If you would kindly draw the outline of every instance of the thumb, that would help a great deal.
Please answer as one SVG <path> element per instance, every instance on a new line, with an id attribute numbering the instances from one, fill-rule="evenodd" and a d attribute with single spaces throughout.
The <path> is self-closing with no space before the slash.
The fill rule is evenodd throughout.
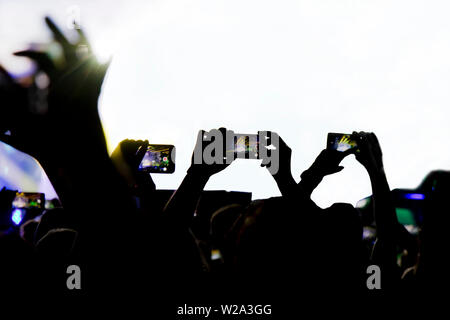
<path id="1" fill-rule="evenodd" d="M 342 166 L 338 166 L 332 169 L 327 172 L 326 171 L 326 175 L 334 174 L 339 172 L 343 170 L 345 168 Z"/>
<path id="2" fill-rule="evenodd" d="M 265 167 L 269 165 L 271 161 L 270 160 L 268 157 L 262 157 L 261 160 L 262 160 L 260 165 L 261 167 Z"/>
<path id="3" fill-rule="evenodd" d="M 142 144 L 142 145 L 138 147 L 136 154 L 136 160 L 140 162 L 142 161 L 142 159 L 147 151 L 149 143 L 148 144 L 148 140 L 145 140 Z"/>

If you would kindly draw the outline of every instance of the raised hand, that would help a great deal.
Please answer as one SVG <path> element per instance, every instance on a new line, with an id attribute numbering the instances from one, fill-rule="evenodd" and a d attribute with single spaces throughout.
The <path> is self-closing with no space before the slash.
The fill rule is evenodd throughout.
<path id="1" fill-rule="evenodd" d="M 395 286 L 399 278 L 396 260 L 399 241 L 407 232 L 402 225 L 399 224 L 396 213 L 387 178 L 383 167 L 381 147 L 375 134 L 364 132 L 354 132 L 351 138 L 357 141 L 358 151 L 355 155 L 357 160 L 364 166 L 369 174 L 372 186 L 373 198 L 374 218 L 377 231 L 377 239 L 372 254 L 372 260 L 381 267 L 384 277 L 385 288 Z"/>
<path id="2" fill-rule="evenodd" d="M 74 43 L 69 42 L 57 25 L 49 17 L 45 17 L 45 21 L 48 27 L 52 32 L 54 40 L 61 46 L 64 60 L 62 65 L 56 64 L 49 55 L 49 53 L 35 50 L 27 50 L 15 52 L 14 55 L 18 56 L 27 57 L 36 62 L 40 70 L 43 71 L 54 81 L 59 77 L 69 70 L 87 59 L 95 59 L 91 49 L 91 47 L 84 33 L 81 29 L 76 29 L 78 33 L 78 41 Z"/>
<path id="3" fill-rule="evenodd" d="M 292 150 L 276 132 L 264 132 L 264 141 L 270 140 L 275 149 L 273 150 L 260 150 L 260 155 L 262 160 L 261 167 L 268 167 L 269 172 L 270 172 L 275 180 L 282 195 L 288 195 L 296 187 L 296 183 L 292 175 L 291 168 L 291 162 Z M 266 143 L 260 143 L 260 148 L 267 148 Z"/>
<path id="4" fill-rule="evenodd" d="M 111 155 L 111 158 L 117 169 L 129 184 L 127 185 L 137 188 L 150 188 L 151 190 L 155 190 L 155 185 L 149 174 L 139 170 L 139 166 L 147 150 L 149 144 L 148 140 L 135 140 L 125 139 L 116 148 Z"/>
<path id="5" fill-rule="evenodd" d="M 340 162 L 348 155 L 353 152 L 350 150 L 341 152 L 334 150 L 328 149 L 324 149 L 319 155 L 309 169 L 305 171 L 301 174 L 301 180 L 299 184 L 300 192 L 303 196 L 309 198 L 312 193 L 326 175 L 337 173 L 343 170 L 344 166 L 340 166 Z"/>
<path id="6" fill-rule="evenodd" d="M 323 178 L 324 176 L 340 172 L 345 168 L 339 165 L 344 158 L 351 153 L 351 149 L 345 152 L 341 152 L 334 150 L 328 149 L 324 149 L 319 155 L 316 159 L 312 165 L 308 170 L 308 171 L 317 175 Z"/>
<path id="7" fill-rule="evenodd" d="M 213 175 L 227 168 L 234 159 L 234 152 L 230 150 L 230 152 L 226 152 L 226 142 L 227 133 L 231 138 L 232 132 L 220 127 L 220 130 L 212 130 L 208 132 L 205 141 L 205 131 L 201 130 L 197 137 L 197 142 L 193 152 L 191 165 L 187 172 L 187 174 L 179 187 L 172 196 L 164 208 L 164 215 L 176 225 L 181 225 L 187 228 L 190 224 L 197 204 L 201 194 L 209 179 Z M 208 137 L 211 137 L 210 142 Z"/>
<path id="8" fill-rule="evenodd" d="M 17 112 L 21 113 L 16 118 L 17 125 L 13 128 L 11 137 L 2 137 L 2 139 L 19 149 L 37 158 L 45 167 L 46 157 L 44 153 L 48 153 L 49 146 L 42 145 L 49 141 L 53 141 L 51 148 L 52 150 L 57 144 L 70 143 L 67 138 L 81 132 L 80 128 L 91 130 L 95 130 L 95 134 L 89 133 L 96 139 L 102 139 L 103 134 L 98 114 L 97 103 L 101 87 L 108 65 L 99 64 L 92 52 L 83 32 L 78 29 L 79 39 L 75 44 L 70 43 L 53 21 L 48 17 L 44 19 L 54 38 L 63 48 L 64 61 L 62 65 L 56 64 L 50 57 L 47 52 L 43 52 L 31 50 L 16 52 L 15 55 L 29 58 L 37 63 L 39 70 L 47 74 L 50 80 L 49 89 L 47 100 L 48 107 L 45 113 L 35 114 L 29 111 L 29 107 L 21 108 Z M 56 141 L 58 137 L 65 137 L 60 141 Z M 31 132 L 34 139 L 30 139 Z M 22 93 L 22 98 L 27 96 Z"/>
<path id="9" fill-rule="evenodd" d="M 375 134 L 370 132 L 369 133 L 365 132 L 353 132 L 352 137 L 354 139 L 357 141 L 358 147 L 359 152 L 356 153 L 356 158 L 366 169 L 370 174 L 383 171 L 382 153 L 380 145 L 377 138 Z"/>
<path id="10" fill-rule="evenodd" d="M 191 166 L 188 172 L 193 173 L 202 177 L 208 178 L 228 167 L 234 160 L 234 156 L 233 151 L 226 150 L 226 144 L 227 138 L 232 136 L 233 132 L 223 127 L 219 129 L 214 129 L 206 133 L 204 130 L 200 130 L 197 137 L 197 141 L 192 155 Z"/>
<path id="11" fill-rule="evenodd" d="M 69 173 L 71 178 L 76 180 L 82 177 L 74 171 L 83 166 L 89 168 L 106 168 L 105 163 L 110 161 L 106 147 L 106 143 L 98 110 L 98 99 L 102 83 L 108 66 L 100 64 L 92 53 L 89 45 L 83 33 L 79 31 L 79 39 L 76 44 L 71 44 L 50 18 L 45 18 L 46 23 L 52 32 L 55 40 L 61 45 L 65 61 L 62 65 L 55 63 L 46 52 L 42 52 L 29 50 L 15 53 L 16 55 L 30 58 L 36 62 L 40 72 L 46 73 L 50 80 L 48 88 L 47 107 L 43 112 L 37 113 L 31 112 L 29 107 L 21 108 L 16 121 L 17 125 L 13 129 L 10 136 L 2 136 L 0 139 L 36 158 L 42 165 L 59 195 L 64 198 L 65 189 L 70 190 Z M 27 93 L 21 95 L 27 98 Z"/>
<path id="12" fill-rule="evenodd" d="M 142 141 L 144 140 L 137 140 L 125 139 L 120 143 L 118 147 L 122 154 L 123 158 L 130 167 L 134 172 L 138 171 L 140 164 L 146 152 L 147 148 L 149 144 L 148 140 Z"/>

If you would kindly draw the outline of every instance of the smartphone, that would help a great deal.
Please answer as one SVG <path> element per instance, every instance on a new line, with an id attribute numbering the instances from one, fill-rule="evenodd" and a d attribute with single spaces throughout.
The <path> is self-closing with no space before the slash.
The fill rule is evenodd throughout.
<path id="1" fill-rule="evenodd" d="M 223 139 L 223 149 L 224 155 L 228 155 L 233 154 L 235 159 L 237 158 L 244 159 L 259 159 L 259 134 L 238 134 L 231 131 L 228 131 L 226 136 Z M 209 132 L 203 132 L 203 143 L 208 144 L 212 139 Z"/>
<path id="2" fill-rule="evenodd" d="M 259 159 L 259 134 L 234 134 L 234 142 L 233 147 L 236 158 L 247 159 Z"/>
<path id="3" fill-rule="evenodd" d="M 27 209 L 34 208 L 39 209 L 43 209 L 45 206 L 45 194 L 41 193 L 40 193 L 39 193 L 17 192 L 15 197 L 12 203 L 12 207 L 22 209 L 22 208 Z"/>
<path id="4" fill-rule="evenodd" d="M 139 166 L 139 170 L 150 173 L 174 173 L 175 169 L 175 150 L 176 150 L 174 145 L 168 145 L 150 144 Z"/>
<path id="5" fill-rule="evenodd" d="M 356 141 L 351 138 L 351 134 L 333 133 L 328 133 L 327 142 L 327 148 L 341 152 L 343 152 L 347 151 L 351 149 L 356 149 L 357 145 Z"/>

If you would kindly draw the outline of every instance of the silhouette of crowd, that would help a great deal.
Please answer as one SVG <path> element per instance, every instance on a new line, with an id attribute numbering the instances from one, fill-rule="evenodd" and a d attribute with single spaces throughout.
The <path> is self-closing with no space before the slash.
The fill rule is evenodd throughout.
<path id="1" fill-rule="evenodd" d="M 172 192 L 159 190 L 149 174 L 138 168 L 149 144 L 147 140 L 123 140 L 109 156 L 98 109 L 98 99 L 107 67 L 97 61 L 82 31 L 77 29 L 79 37 L 76 43 L 70 42 L 50 19 L 46 17 L 46 22 L 63 51 L 64 63 L 55 63 L 48 53 L 30 50 L 13 53 L 34 61 L 38 67 L 30 82 L 24 83 L 13 78 L 0 66 L 0 140 L 36 158 L 44 169 L 59 197 L 50 207 L 38 209 L 17 226 L 5 223 L 0 234 L 0 279 L 6 289 L 27 292 L 42 292 L 72 295 L 102 292 L 128 294 L 142 289 L 158 293 L 159 297 L 191 297 L 202 291 L 204 298 L 217 291 L 234 297 L 277 296 L 301 289 L 306 292 L 337 292 L 341 290 L 370 294 L 368 266 L 376 266 L 380 269 L 381 291 L 422 291 L 433 274 L 433 258 L 426 249 L 434 245 L 433 238 L 450 189 L 450 172 L 434 171 L 427 179 L 422 191 L 421 221 L 417 223 L 417 232 L 412 232 L 399 222 L 394 199 L 383 166 L 381 147 L 374 133 L 354 132 L 351 136 L 359 147 L 343 153 L 326 147 L 296 183 L 291 171 L 291 150 L 279 136 L 277 149 L 271 151 L 279 160 L 277 172 L 271 172 L 282 196 L 252 201 L 248 194 L 236 192 L 208 192 L 203 190 L 210 177 L 232 165 L 232 161 L 221 163 L 192 162 L 181 184 Z M 310 197 L 325 176 L 341 172 L 340 162 L 352 153 L 366 170 L 372 187 L 368 217 L 351 204 L 337 203 L 328 208 L 320 208 Z M 10 216 L 13 200 L 19 190 L 4 189 L 0 193 L 0 211 L 3 216 Z M 67 266 L 78 265 L 81 271 L 81 290 L 68 290 L 67 285 Z M 202 130 L 194 152 L 203 153 L 209 142 L 201 140 Z M 38 81 L 44 75 L 50 83 L 45 87 Z M 364 231 L 369 224 L 370 219 L 371 237 L 367 237 Z M 226 135 L 227 128 L 215 130 Z"/>

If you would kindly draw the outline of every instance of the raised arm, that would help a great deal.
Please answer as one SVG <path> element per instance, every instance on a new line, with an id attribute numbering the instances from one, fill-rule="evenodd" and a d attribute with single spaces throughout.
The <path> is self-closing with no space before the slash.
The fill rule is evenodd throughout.
<path id="1" fill-rule="evenodd" d="M 262 158 L 261 166 L 266 167 L 270 165 L 269 171 L 276 182 L 280 191 L 283 196 L 287 196 L 295 191 L 297 184 L 292 175 L 291 168 L 291 159 L 292 151 L 290 147 L 285 143 L 283 139 L 274 132 L 263 132 L 265 133 L 259 137 L 263 137 L 265 143 L 260 143 L 260 148 L 267 148 L 267 142 L 270 138 L 271 145 L 273 145 L 274 149 L 261 152 Z"/>
<path id="2" fill-rule="evenodd" d="M 19 122 L 15 130 L 11 130 L 11 135 L 5 138 L 6 142 L 36 158 L 44 168 L 62 201 L 67 203 L 67 196 L 73 189 L 72 182 L 67 180 L 69 176 L 74 179 L 92 177 L 90 173 L 80 176 L 76 168 L 96 168 L 93 170 L 110 170 L 113 165 L 104 162 L 110 162 L 106 147 L 106 143 L 98 110 L 98 99 L 107 67 L 96 60 L 84 35 L 81 30 L 77 30 L 79 34 L 79 41 L 71 43 L 49 17 L 45 21 L 55 40 L 60 44 L 64 58 L 64 63 L 58 64 L 53 61 L 47 52 L 29 50 L 16 52 L 15 55 L 30 58 L 36 62 L 39 72 L 44 72 L 49 78 L 47 105 L 38 112 L 30 112 L 31 106 L 26 106 L 19 118 Z"/>
<path id="3" fill-rule="evenodd" d="M 224 127 L 217 130 L 212 130 L 207 133 L 213 137 L 210 141 L 204 141 L 205 131 L 200 131 L 197 137 L 197 142 L 193 154 L 190 168 L 188 170 L 186 175 L 181 184 L 165 206 L 163 215 L 171 221 L 179 225 L 185 226 L 189 226 L 192 219 L 197 204 L 203 190 L 211 176 L 223 170 L 229 166 L 234 159 L 225 153 L 224 143 L 227 131 Z M 212 150 L 212 159 L 209 160 L 204 158 L 211 155 Z M 214 145 L 218 147 L 213 149 Z"/>
<path id="4" fill-rule="evenodd" d="M 139 166 L 147 150 L 149 144 L 148 140 L 136 140 L 126 139 L 121 141 L 111 155 L 111 159 L 118 171 L 127 183 L 134 196 L 147 196 L 154 191 L 156 187 L 149 173 L 145 172 L 139 170 Z"/>
<path id="5" fill-rule="evenodd" d="M 305 199 L 310 199 L 312 193 L 326 175 L 337 173 L 344 169 L 344 167 L 339 165 L 342 160 L 348 155 L 350 154 L 350 151 L 345 152 L 341 152 L 334 150 L 324 149 L 319 155 L 309 169 L 305 170 L 301 175 L 301 180 L 298 185 L 298 195 Z"/>
<path id="6" fill-rule="evenodd" d="M 384 169 L 382 158 L 382 152 L 376 135 L 373 133 L 359 132 L 361 133 L 353 133 L 353 137 L 357 141 L 359 152 L 356 153 L 356 158 L 365 168 L 369 175 L 372 187 L 374 216 L 377 232 L 377 238 L 372 257 L 373 262 L 379 265 L 382 271 L 382 277 L 386 280 L 382 281 L 389 286 L 394 281 L 397 276 L 396 253 L 396 238 L 402 226 L 398 222 L 396 213 L 386 175 Z"/>

